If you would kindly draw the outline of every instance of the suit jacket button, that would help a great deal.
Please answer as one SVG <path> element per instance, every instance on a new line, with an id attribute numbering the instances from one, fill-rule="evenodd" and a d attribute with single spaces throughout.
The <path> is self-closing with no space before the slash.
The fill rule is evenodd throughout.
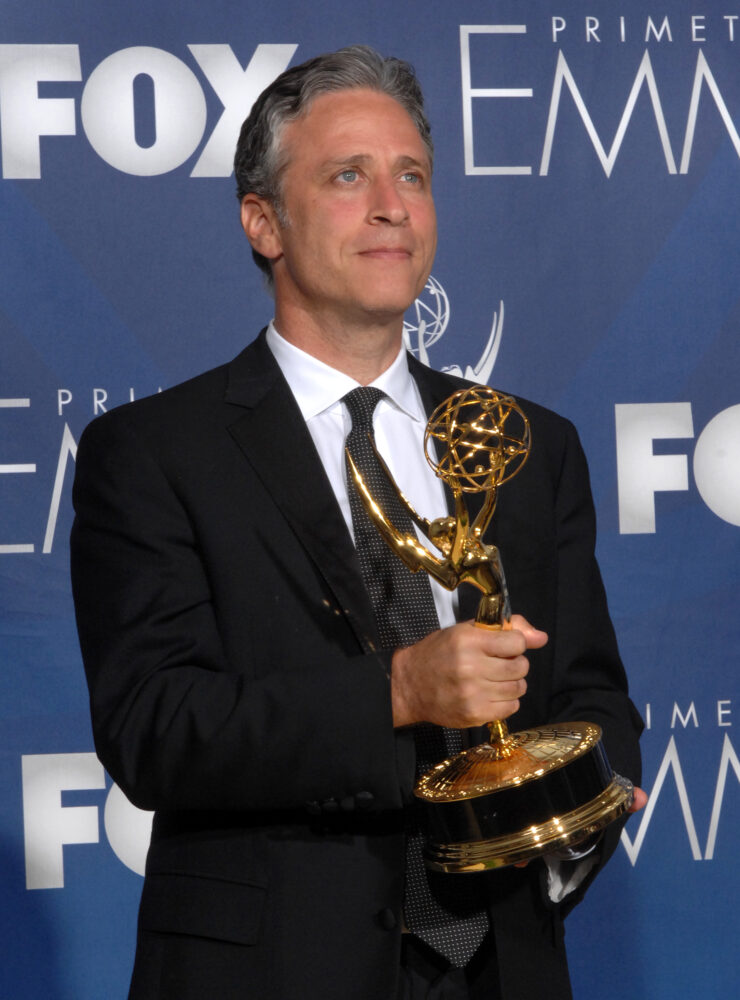
<path id="1" fill-rule="evenodd" d="M 397 924 L 397 919 L 394 911 L 390 908 L 384 908 L 378 912 L 377 919 L 382 929 L 389 931 L 394 930 Z"/>
<path id="2" fill-rule="evenodd" d="M 320 815 L 321 811 L 321 806 L 319 802 L 314 801 L 310 801 L 305 803 L 305 808 L 308 813 L 313 816 Z"/>
<path id="3" fill-rule="evenodd" d="M 322 805 L 323 811 L 330 814 L 337 812 L 339 808 L 339 804 L 336 799 L 331 798 L 324 801 Z"/>
<path id="4" fill-rule="evenodd" d="M 374 797 L 372 793 L 368 791 L 360 791 L 355 796 L 355 801 L 358 808 L 363 809 L 370 809 L 374 802 Z"/>
<path id="5" fill-rule="evenodd" d="M 346 796 L 348 797 L 342 798 L 339 804 L 342 811 L 346 812 L 350 812 L 354 811 L 355 807 L 355 798 L 352 796 Z"/>

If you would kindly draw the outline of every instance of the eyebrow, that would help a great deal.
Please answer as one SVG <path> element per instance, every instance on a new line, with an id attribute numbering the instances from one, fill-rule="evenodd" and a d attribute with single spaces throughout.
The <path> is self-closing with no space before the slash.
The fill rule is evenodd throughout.
<path id="1" fill-rule="evenodd" d="M 373 161 L 374 157 L 369 154 L 350 154 L 350 155 L 329 159 L 322 163 L 322 169 L 329 170 L 352 164 L 362 165 Z M 396 166 L 401 167 L 414 167 L 429 171 L 430 167 L 429 161 L 421 161 L 414 157 L 406 155 L 397 157 Z"/>

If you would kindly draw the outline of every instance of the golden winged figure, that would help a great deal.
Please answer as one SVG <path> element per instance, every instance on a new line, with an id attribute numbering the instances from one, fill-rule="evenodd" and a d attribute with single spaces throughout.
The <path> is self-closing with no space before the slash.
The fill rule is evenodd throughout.
<path id="1" fill-rule="evenodd" d="M 399 488 L 385 462 L 371 443 L 383 471 L 413 521 L 441 555 L 436 554 L 424 546 L 415 534 L 398 531 L 372 494 L 348 452 L 349 468 L 368 514 L 389 546 L 412 572 L 424 570 L 447 589 L 454 590 L 462 583 L 473 584 L 482 594 L 476 617 L 478 624 L 500 628 L 508 623 L 511 613 L 504 573 L 497 547 L 482 540 L 495 510 L 498 487 L 518 472 L 528 457 L 531 444 L 529 421 L 514 399 L 485 386 L 473 386 L 455 393 L 437 408 L 429 419 L 425 434 L 425 454 L 434 471 L 451 489 L 455 503 L 454 514 L 430 520 L 419 515 Z M 486 492 L 485 503 L 471 524 L 465 493 Z"/>

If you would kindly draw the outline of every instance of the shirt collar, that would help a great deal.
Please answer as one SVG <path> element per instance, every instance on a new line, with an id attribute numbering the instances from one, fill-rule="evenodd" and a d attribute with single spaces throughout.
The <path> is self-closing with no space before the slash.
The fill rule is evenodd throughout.
<path id="1" fill-rule="evenodd" d="M 296 400 L 305 421 L 335 406 L 345 394 L 360 384 L 347 375 L 333 368 L 284 339 L 278 332 L 271 320 L 266 333 L 267 342 Z M 392 403 L 416 421 L 421 422 L 426 420 L 417 386 L 408 368 L 406 349 L 403 343 L 392 365 L 370 384 L 384 391 Z"/>

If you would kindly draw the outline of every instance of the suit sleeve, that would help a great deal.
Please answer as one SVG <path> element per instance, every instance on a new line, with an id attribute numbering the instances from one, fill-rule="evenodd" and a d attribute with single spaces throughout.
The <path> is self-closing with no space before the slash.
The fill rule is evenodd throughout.
<path id="1" fill-rule="evenodd" d="M 605 745 L 613 768 L 636 782 L 641 777 L 638 739 L 643 724 L 628 696 L 628 684 L 608 610 L 606 595 L 595 555 L 596 523 L 585 456 L 574 428 L 567 423 L 567 440 L 556 490 L 557 551 L 556 626 L 552 688 L 550 695 L 553 720 L 583 720 L 596 722 L 603 730 Z"/>
<path id="2" fill-rule="evenodd" d="M 94 735 L 100 759 L 134 804 L 149 809 L 292 810 L 321 799 L 350 797 L 378 809 L 398 809 L 409 776 L 402 743 L 393 732 L 387 662 L 382 654 L 350 654 L 338 644 L 326 642 L 327 654 L 304 663 L 274 663 L 274 669 L 252 676 L 228 657 L 194 518 L 140 426 L 128 419 L 124 408 L 92 422 L 80 441 L 74 490 L 75 520 L 71 537 L 72 578 L 80 642 L 89 686 Z M 259 604 L 250 608 L 243 613 L 256 616 L 252 632 L 259 632 Z M 278 635 L 262 639 L 284 650 Z"/>
<path id="3" fill-rule="evenodd" d="M 557 531 L 556 622 L 554 639 L 554 661 L 550 703 L 550 721 L 590 721 L 599 725 L 603 733 L 603 743 L 613 770 L 638 784 L 641 778 L 641 762 L 638 742 L 643 724 L 628 695 L 628 685 L 608 610 L 606 595 L 595 555 L 596 523 L 586 460 L 574 427 L 566 421 L 566 440 L 557 482 L 555 507 Z M 578 887 L 565 898 L 562 907 L 566 912 L 580 899 L 600 868 L 617 847 L 623 821 L 614 823 L 607 829 L 597 849 L 598 861 Z M 563 862 L 564 878 L 572 863 Z"/>

